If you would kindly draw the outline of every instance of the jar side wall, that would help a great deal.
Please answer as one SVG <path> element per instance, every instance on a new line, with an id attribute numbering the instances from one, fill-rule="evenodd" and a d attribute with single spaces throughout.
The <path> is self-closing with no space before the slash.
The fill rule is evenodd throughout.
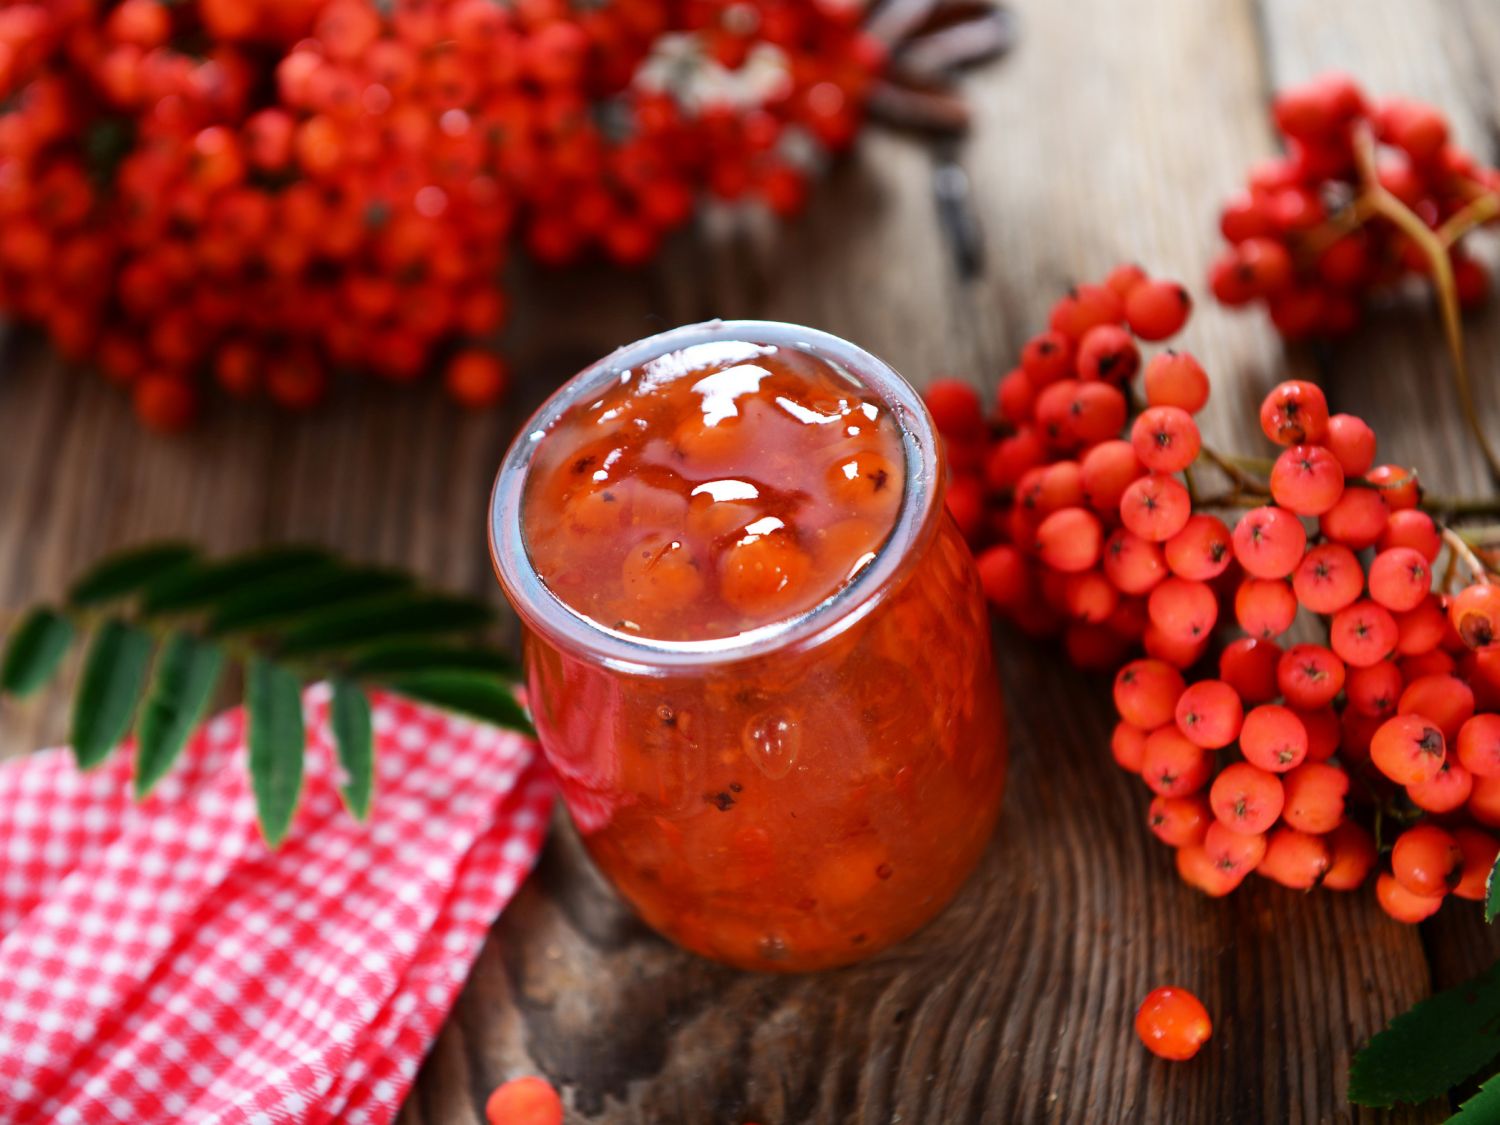
<path id="1" fill-rule="evenodd" d="M 1002 708 L 991 656 L 988 618 L 971 556 L 945 514 L 903 580 L 851 627 L 810 648 L 772 654 L 725 668 L 647 675 L 609 668 L 529 633 L 526 666 L 538 732 L 574 818 L 595 860 L 649 924 L 691 949 L 747 968 L 795 970 L 821 968 L 862 958 L 919 928 L 953 896 L 982 852 L 998 813 L 1006 766 Z"/>

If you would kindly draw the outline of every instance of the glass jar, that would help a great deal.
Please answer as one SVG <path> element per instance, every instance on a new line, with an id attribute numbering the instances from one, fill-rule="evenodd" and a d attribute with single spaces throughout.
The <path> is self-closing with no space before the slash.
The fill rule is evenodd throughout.
<path id="1" fill-rule="evenodd" d="M 917 930 L 950 900 L 980 857 L 998 814 L 1007 764 L 1002 707 L 992 661 L 987 614 L 972 556 L 944 506 L 939 441 L 920 397 L 892 368 L 863 350 L 827 333 L 779 322 L 715 322 L 679 328 L 624 347 L 572 378 L 541 407 L 506 453 L 491 501 L 491 547 L 500 582 L 523 623 L 526 682 L 536 730 L 571 815 L 594 861 L 649 925 L 689 950 L 748 969 L 796 971 L 832 967 L 861 959 Z M 830 365 L 888 406 L 900 429 L 906 484 L 894 528 L 872 562 L 823 602 L 793 617 L 724 638 L 688 641 L 650 639 L 608 628 L 579 614 L 550 591 L 530 566 L 522 524 L 524 486 L 534 453 L 561 415 L 640 365 L 672 351 L 717 341 L 746 341 L 802 351 Z"/>

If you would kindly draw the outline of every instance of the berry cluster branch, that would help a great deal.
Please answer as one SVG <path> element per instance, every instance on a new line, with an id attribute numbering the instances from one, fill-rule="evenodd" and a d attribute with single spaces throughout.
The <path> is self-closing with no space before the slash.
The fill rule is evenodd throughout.
<path id="1" fill-rule="evenodd" d="M 1478 416 L 1467 365 L 1456 280 L 1449 248 L 1471 228 L 1500 212 L 1500 201 L 1492 192 L 1478 197 L 1436 232 L 1381 182 L 1377 166 L 1375 137 L 1368 121 L 1356 125 L 1353 138 L 1355 158 L 1363 186 L 1362 195 L 1375 215 L 1386 218 L 1401 229 L 1426 257 L 1434 284 L 1462 410 L 1493 479 L 1500 483 L 1500 456 L 1491 445 Z"/>

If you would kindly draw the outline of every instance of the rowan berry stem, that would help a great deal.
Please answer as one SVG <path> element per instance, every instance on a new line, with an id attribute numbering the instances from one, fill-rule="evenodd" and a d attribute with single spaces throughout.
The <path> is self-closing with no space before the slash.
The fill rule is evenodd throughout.
<path id="1" fill-rule="evenodd" d="M 1461 210 L 1449 217 L 1437 230 L 1436 235 L 1445 247 L 1451 247 L 1470 231 L 1500 215 L 1500 194 L 1487 192 L 1476 196 Z"/>
<path id="2" fill-rule="evenodd" d="M 1257 459 L 1235 457 L 1222 454 L 1205 444 L 1200 447 L 1200 457 L 1212 464 L 1227 476 L 1235 486 L 1235 493 L 1250 492 L 1265 496 L 1269 496 L 1269 485 L 1263 480 L 1250 476 L 1242 466 L 1254 464 L 1258 467 L 1263 464 L 1268 468 L 1270 463 Z"/>
<path id="3" fill-rule="evenodd" d="M 1446 526 L 1440 526 L 1440 533 L 1444 541 L 1455 556 L 1461 559 L 1470 572 L 1472 582 L 1486 586 L 1492 582 L 1491 573 L 1469 544 L 1453 529 Z"/>
<path id="4" fill-rule="evenodd" d="M 1353 140 L 1354 153 L 1363 186 L 1362 194 L 1369 198 L 1374 211 L 1399 227 L 1425 255 L 1431 270 L 1462 409 L 1494 480 L 1500 483 L 1500 457 L 1491 446 L 1478 418 L 1467 368 L 1456 283 L 1447 244 L 1410 208 L 1381 184 L 1378 174 L 1375 139 L 1369 123 L 1363 121 L 1356 129 Z"/>

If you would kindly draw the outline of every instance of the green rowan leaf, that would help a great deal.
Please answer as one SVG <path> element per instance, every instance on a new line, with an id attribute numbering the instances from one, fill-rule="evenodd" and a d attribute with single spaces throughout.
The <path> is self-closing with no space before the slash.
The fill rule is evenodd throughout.
<path id="1" fill-rule="evenodd" d="M 487 604 L 470 599 L 418 593 L 400 593 L 337 605 L 308 615 L 284 632 L 279 648 L 283 656 L 303 656 L 359 647 L 377 642 L 415 636 L 471 632 L 491 622 L 494 613 Z"/>
<path id="2" fill-rule="evenodd" d="M 208 707 L 222 668 L 222 654 L 216 646 L 185 631 L 177 631 L 166 640 L 157 658 L 151 685 L 138 720 L 134 789 L 137 799 L 144 798 L 171 767 Z"/>
<path id="3" fill-rule="evenodd" d="M 247 662 L 246 703 L 249 719 L 249 768 L 261 832 L 273 850 L 283 841 L 290 826 L 300 796 L 306 742 L 301 702 L 301 682 L 292 672 L 257 655 Z"/>
<path id="4" fill-rule="evenodd" d="M 331 722 L 338 761 L 347 776 L 340 790 L 346 805 L 355 818 L 362 821 L 368 816 L 373 786 L 373 727 L 370 703 L 363 690 L 350 679 L 337 678 L 332 681 Z"/>
<path id="5" fill-rule="evenodd" d="M 75 635 L 74 626 L 68 618 L 49 608 L 39 607 L 29 612 L 9 637 L 0 666 L 0 693 L 24 696 L 36 691 L 53 676 Z"/>
<path id="6" fill-rule="evenodd" d="M 145 586 L 142 603 L 143 612 L 153 615 L 216 606 L 226 598 L 272 579 L 284 579 L 288 574 L 332 566 L 333 558 L 325 551 L 312 547 L 288 546 L 255 551 L 217 562 L 199 561 L 160 576 Z"/>
<path id="7" fill-rule="evenodd" d="M 150 635 L 118 619 L 109 619 L 98 629 L 88 650 L 72 714 L 71 743 L 80 768 L 89 768 L 101 762 L 126 734 L 144 685 L 152 649 Z"/>
<path id="8" fill-rule="evenodd" d="M 386 681 L 391 690 L 416 700 L 459 712 L 492 724 L 532 735 L 534 730 L 528 717 L 508 684 L 492 675 L 470 671 L 440 671 L 407 674 Z"/>
<path id="9" fill-rule="evenodd" d="M 137 592 L 150 583 L 185 567 L 196 555 L 196 550 L 190 545 L 179 543 L 161 543 L 138 548 L 107 557 L 88 570 L 73 583 L 66 598 L 71 605 L 82 607 L 97 605 L 118 599 Z"/>
<path id="10" fill-rule="evenodd" d="M 1417 1103 L 1441 1096 L 1500 1056 L 1500 963 L 1470 981 L 1425 999 L 1392 1020 L 1386 1029 L 1376 1034 L 1356 1056 L 1350 1069 L 1348 1099 L 1355 1104 L 1386 1107 L 1398 1102 Z"/>

